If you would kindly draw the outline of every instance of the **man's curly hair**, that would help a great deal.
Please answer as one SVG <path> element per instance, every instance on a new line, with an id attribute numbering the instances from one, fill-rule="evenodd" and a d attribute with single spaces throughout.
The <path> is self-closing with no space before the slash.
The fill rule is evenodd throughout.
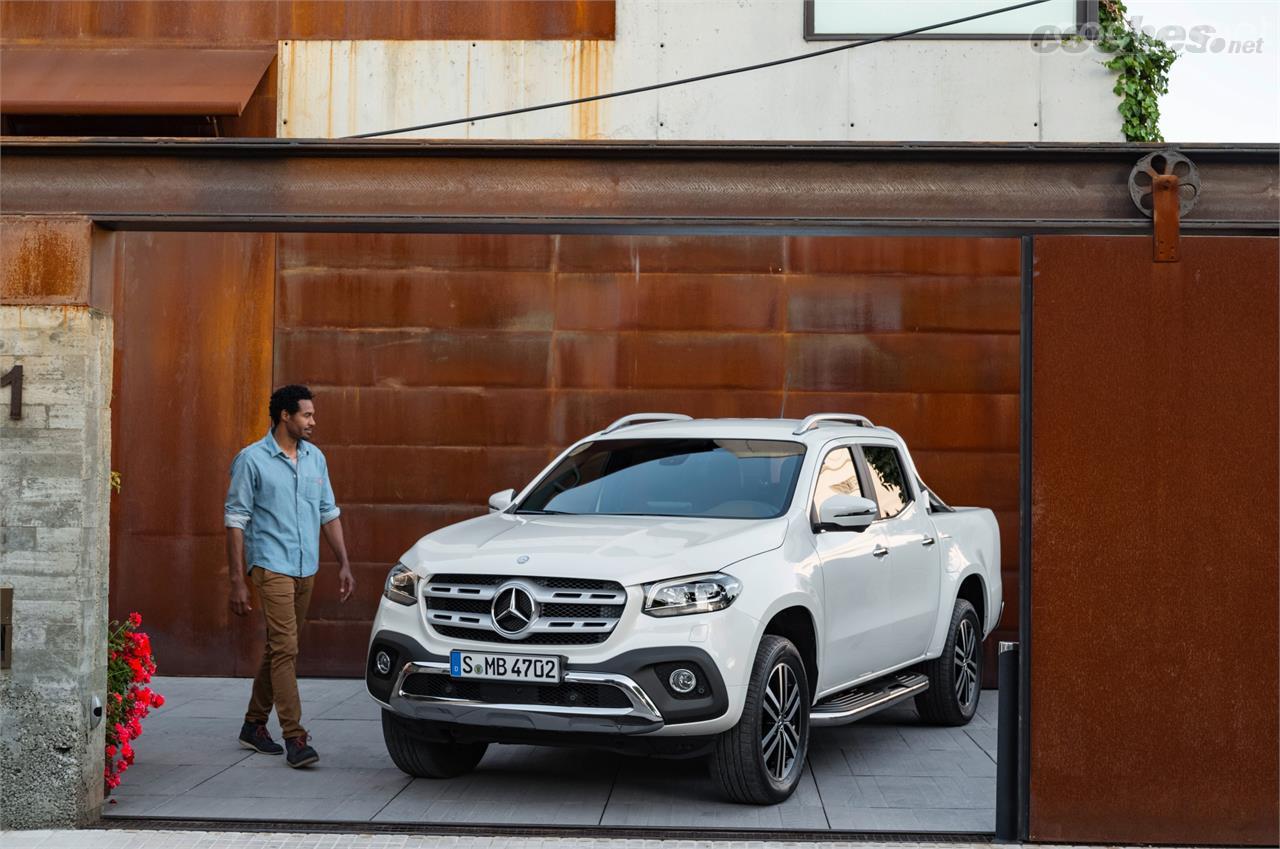
<path id="1" fill-rule="evenodd" d="M 278 425 L 282 412 L 296 414 L 299 410 L 301 400 L 313 400 L 313 394 L 305 385 L 289 384 L 275 390 L 270 397 L 269 412 L 272 426 Z"/>

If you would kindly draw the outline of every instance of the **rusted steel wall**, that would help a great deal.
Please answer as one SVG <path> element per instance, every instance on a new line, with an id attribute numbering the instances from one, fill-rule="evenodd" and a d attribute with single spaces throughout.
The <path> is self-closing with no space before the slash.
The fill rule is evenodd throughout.
<path id="1" fill-rule="evenodd" d="M 1031 838 L 1042 841 L 1277 844 L 1277 550 L 1280 543 L 1277 465 L 1278 299 L 1280 239 L 1183 236 L 1180 263 L 1153 263 L 1151 237 L 1051 237 L 1035 239 L 1032 418 Z"/>
<path id="2" fill-rule="evenodd" d="M 222 46 L 270 43 L 288 39 L 613 39 L 616 15 L 613 0 L 365 0 L 135 0 L 131 2 L 103 2 L 99 0 L 5 0 L 0 5 L 0 29 L 4 43 L 75 42 L 117 47 L 140 42 Z"/>
<path id="3" fill-rule="evenodd" d="M 91 222 L 86 218 L 69 218 L 6 216 L 0 219 L 0 304 L 95 305 L 90 290 Z"/>
<path id="4" fill-rule="evenodd" d="M 562 446 L 623 414 L 640 410 L 671 410 L 699 416 L 800 416 L 820 410 L 854 410 L 898 429 L 912 446 L 923 475 L 947 500 L 994 507 L 1001 523 L 1006 597 L 1017 598 L 1019 323 L 1019 247 L 1017 239 L 344 235 L 279 236 L 274 383 L 305 382 L 317 390 L 317 442 L 327 454 L 360 587 L 355 600 L 337 605 L 333 563 L 324 562 L 300 661 L 307 674 L 359 675 L 370 622 L 386 570 L 421 534 L 483 511 L 488 493 L 524 483 Z M 1002 625 L 1007 635 L 1017 631 L 1013 604 Z"/>
<path id="5" fill-rule="evenodd" d="M 275 239 L 273 235 L 201 233 L 116 233 L 102 249 L 115 277 L 115 384 L 112 405 L 112 467 L 122 474 L 122 489 L 112 499 L 110 611 L 118 620 L 134 609 L 143 614 L 164 674 L 252 675 L 262 627 L 258 618 L 234 623 L 227 604 L 227 573 L 222 516 L 230 462 L 239 448 L 265 433 L 270 389 Z"/>

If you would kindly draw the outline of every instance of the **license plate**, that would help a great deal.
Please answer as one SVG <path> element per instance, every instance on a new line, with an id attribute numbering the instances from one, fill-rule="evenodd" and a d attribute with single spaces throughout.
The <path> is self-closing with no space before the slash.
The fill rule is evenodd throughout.
<path id="1" fill-rule="evenodd" d="M 555 656 L 512 655 L 468 652 L 453 649 L 450 656 L 450 676 L 456 678 L 481 679 L 541 683 L 559 683 L 561 678 L 560 671 L 560 658 Z"/>

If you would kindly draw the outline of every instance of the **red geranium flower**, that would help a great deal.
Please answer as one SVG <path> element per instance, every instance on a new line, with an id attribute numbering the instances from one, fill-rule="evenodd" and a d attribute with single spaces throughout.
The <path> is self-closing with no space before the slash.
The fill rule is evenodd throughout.
<path id="1" fill-rule="evenodd" d="M 141 615 L 133 611 L 123 623 L 110 622 L 108 637 L 108 685 L 106 737 L 104 751 L 104 792 L 108 793 L 120 785 L 120 777 L 134 761 L 135 754 L 130 742 L 142 734 L 141 722 L 151 710 L 164 704 L 164 698 L 148 686 L 156 667 L 149 636 L 137 630 L 142 621 Z"/>

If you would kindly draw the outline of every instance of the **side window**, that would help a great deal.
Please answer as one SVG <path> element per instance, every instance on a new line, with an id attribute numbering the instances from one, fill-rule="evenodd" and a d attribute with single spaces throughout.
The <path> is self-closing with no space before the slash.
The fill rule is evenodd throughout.
<path id="1" fill-rule="evenodd" d="M 819 470 L 814 497 L 814 515 L 826 500 L 835 495 L 863 496 L 852 454 L 848 447 L 841 447 L 833 450 L 827 454 Z"/>
<path id="2" fill-rule="evenodd" d="M 862 450 L 880 509 L 880 518 L 890 518 L 899 514 L 913 499 L 905 477 L 902 464 L 897 451 L 893 447 L 864 445 Z"/>

